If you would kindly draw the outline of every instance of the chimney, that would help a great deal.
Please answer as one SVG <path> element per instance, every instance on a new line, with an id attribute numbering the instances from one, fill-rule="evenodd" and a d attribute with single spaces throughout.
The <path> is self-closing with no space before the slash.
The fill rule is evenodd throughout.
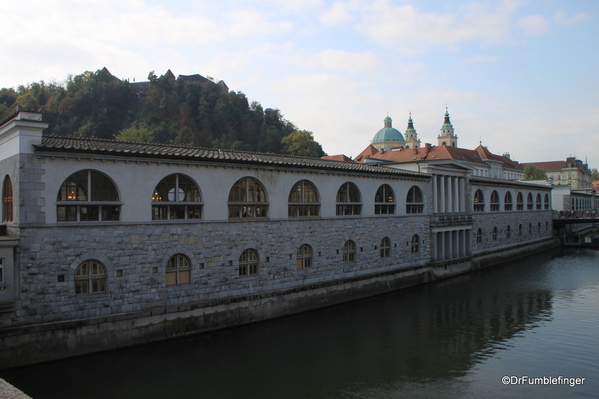
<path id="1" fill-rule="evenodd" d="M 431 148 L 431 144 L 429 143 L 425 143 L 425 157 L 428 154 Z"/>

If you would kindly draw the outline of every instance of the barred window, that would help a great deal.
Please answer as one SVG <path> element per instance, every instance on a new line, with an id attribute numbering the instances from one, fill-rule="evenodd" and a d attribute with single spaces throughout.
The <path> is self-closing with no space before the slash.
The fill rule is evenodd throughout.
<path id="1" fill-rule="evenodd" d="M 507 211 L 511 211 L 513 206 L 513 205 L 512 195 L 510 191 L 506 192 L 504 200 L 504 210 Z"/>
<path id="2" fill-rule="evenodd" d="M 412 186 L 407 194 L 406 201 L 406 213 L 410 214 L 413 213 L 423 213 L 424 208 L 422 192 L 418 186 Z"/>
<path id="3" fill-rule="evenodd" d="M 420 239 L 418 235 L 416 234 L 414 235 L 413 235 L 411 239 L 410 244 L 411 253 L 418 253 L 420 248 L 419 249 L 420 243 Z"/>
<path id="4" fill-rule="evenodd" d="M 380 245 L 380 257 L 390 257 L 391 243 L 390 239 L 388 237 L 384 237 L 381 242 Z"/>
<path id="5" fill-rule="evenodd" d="M 355 184 L 350 182 L 345 182 L 339 189 L 337 193 L 336 200 L 336 215 L 360 215 L 362 206 L 360 196 L 359 190 Z"/>
<path id="6" fill-rule="evenodd" d="M 533 202 L 533 198 L 532 193 L 528 193 L 527 200 L 527 210 L 533 210 L 534 206 Z"/>
<path id="7" fill-rule="evenodd" d="M 483 193 L 480 189 L 475 192 L 474 199 L 474 211 L 477 212 L 483 212 L 484 210 L 484 197 Z"/>
<path id="8" fill-rule="evenodd" d="M 494 226 L 492 232 L 492 239 L 493 241 L 497 241 L 498 237 L 498 230 L 496 226 Z"/>
<path id="9" fill-rule="evenodd" d="M 343 251 L 343 262 L 346 263 L 351 263 L 356 261 L 356 247 L 355 242 L 349 240 L 344 244 Z"/>
<path id="10" fill-rule="evenodd" d="M 80 295 L 97 294 L 106 292 L 106 272 L 104 266 L 99 262 L 95 260 L 89 260 L 80 264 L 75 271 L 74 279 L 75 289 L 75 294 Z"/>
<path id="11" fill-rule="evenodd" d="M 490 202 L 490 211 L 499 211 L 500 207 L 499 196 L 498 192 L 495 190 L 491 193 Z"/>
<path id="12" fill-rule="evenodd" d="M 297 269 L 299 270 L 313 267 L 312 266 L 312 250 L 311 246 L 305 244 L 300 246 L 297 252 Z"/>
<path id="13" fill-rule="evenodd" d="M 386 184 L 380 186 L 375 195 L 375 214 L 395 214 L 395 200 L 394 193 L 391 187 Z"/>
<path id="14" fill-rule="evenodd" d="M 188 257 L 184 255 L 180 254 L 176 254 L 170 258 L 167 263 L 166 270 L 166 286 L 175 285 L 188 284 L 191 280 L 191 263 Z"/>
<path id="15" fill-rule="evenodd" d="M 202 208 L 200 192 L 196 184 L 187 176 L 180 174 L 171 174 L 160 181 L 153 192 L 152 199 L 152 220 L 159 220 L 201 219 L 202 215 Z"/>
<path id="16" fill-rule="evenodd" d="M 245 177 L 238 180 L 231 189 L 228 201 L 230 219 L 263 218 L 267 217 L 268 211 L 268 202 L 265 189 L 261 183 L 256 179 L 252 177 Z"/>
<path id="17" fill-rule="evenodd" d="M 545 194 L 544 201 L 544 209 L 546 210 L 550 209 L 550 205 L 549 196 L 548 194 Z"/>
<path id="18" fill-rule="evenodd" d="M 524 209 L 523 196 L 523 195 L 520 191 L 517 195 L 517 210 L 522 210 Z"/>
<path id="19" fill-rule="evenodd" d="M 479 227 L 479 229 L 477 229 L 474 236 L 475 240 L 474 241 L 478 244 L 482 243 L 482 231 Z"/>
<path id="20" fill-rule="evenodd" d="M 3 197 L 3 222 L 13 222 L 13 190 L 12 183 L 10 177 L 6 174 L 3 184 L 2 199 Z"/>
<path id="21" fill-rule="evenodd" d="M 238 271 L 240 276 L 250 276 L 258 274 L 258 255 L 256 251 L 252 249 L 245 249 L 242 253 L 239 259 L 239 267 Z"/>
<path id="22" fill-rule="evenodd" d="M 120 206 L 118 192 L 113 182 L 107 176 L 100 172 L 92 170 L 83 170 L 73 174 L 63 182 L 58 193 L 57 206 L 57 219 L 59 222 L 78 221 L 115 221 L 120 220 Z"/>
<path id="23" fill-rule="evenodd" d="M 319 216 L 320 210 L 320 205 L 318 195 L 315 187 L 309 180 L 301 180 L 294 185 L 289 195 L 288 214 L 289 217 L 310 217 Z"/>
<path id="24" fill-rule="evenodd" d="M 537 210 L 541 210 L 542 208 L 542 202 L 541 195 L 539 192 L 536 197 L 536 208 Z"/>
<path id="25" fill-rule="evenodd" d="M 511 227 L 512 226 L 508 225 L 506 227 L 506 239 L 510 239 L 511 237 Z"/>

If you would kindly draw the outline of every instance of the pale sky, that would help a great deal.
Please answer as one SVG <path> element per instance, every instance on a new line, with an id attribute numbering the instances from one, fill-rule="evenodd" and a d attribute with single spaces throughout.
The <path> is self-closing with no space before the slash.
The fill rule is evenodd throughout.
<path id="1" fill-rule="evenodd" d="M 112 74 L 122 79 L 145 81 L 151 70 L 160 76 L 170 68 L 175 75 L 201 74 L 225 81 L 231 90 L 240 91 L 266 108 L 276 108 L 301 129 L 312 131 L 327 153 L 355 156 L 369 144 L 388 113 L 397 129 L 404 133 L 410 110 L 421 142 L 436 144 L 447 105 L 460 147 L 475 148 L 480 141 L 496 154 L 508 153 L 519 162 L 562 160 L 571 155 L 588 162 L 590 167 L 599 169 L 599 0 L 414 1 L 388 0 L 367 1 L 283 0 L 184 0 L 21 0 L 2 3 L 0 31 L 0 87 L 13 87 L 42 80 L 62 83 L 70 76 L 107 67 Z"/>

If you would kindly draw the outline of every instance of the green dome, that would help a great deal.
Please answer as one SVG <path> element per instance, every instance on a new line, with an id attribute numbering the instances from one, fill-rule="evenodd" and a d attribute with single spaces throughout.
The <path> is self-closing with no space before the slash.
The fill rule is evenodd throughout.
<path id="1" fill-rule="evenodd" d="M 401 132 L 396 129 L 392 127 L 392 120 L 388 115 L 384 120 L 384 127 L 377 132 L 373 138 L 372 143 L 390 142 L 394 142 L 405 143 L 405 140 Z"/>

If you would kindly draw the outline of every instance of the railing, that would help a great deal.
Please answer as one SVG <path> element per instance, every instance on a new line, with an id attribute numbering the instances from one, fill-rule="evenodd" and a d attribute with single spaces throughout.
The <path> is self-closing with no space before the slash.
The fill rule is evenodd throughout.
<path id="1" fill-rule="evenodd" d="M 464 214 L 443 214 L 441 215 L 435 215 L 431 216 L 431 225 L 436 227 L 440 226 L 444 226 L 467 225 L 473 223 L 472 215 Z"/>

